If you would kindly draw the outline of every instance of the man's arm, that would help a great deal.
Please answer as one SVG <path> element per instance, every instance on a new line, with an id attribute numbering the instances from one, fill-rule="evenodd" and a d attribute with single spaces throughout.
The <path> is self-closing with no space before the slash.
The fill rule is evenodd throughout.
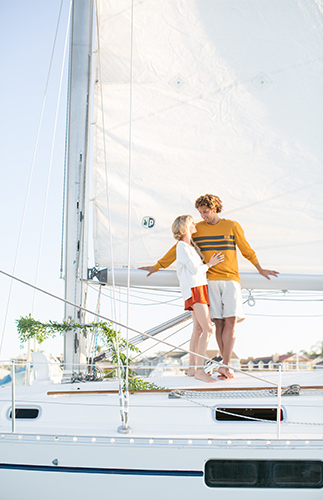
<path id="1" fill-rule="evenodd" d="M 255 266 L 259 273 L 267 279 L 270 280 L 270 275 L 277 277 L 278 277 L 279 273 L 279 272 L 272 270 L 263 269 L 258 262 Z"/>
<path id="2" fill-rule="evenodd" d="M 178 244 L 175 244 L 157 263 L 153 266 L 140 267 L 139 269 L 143 270 L 148 271 L 147 277 L 156 272 L 160 269 L 169 267 L 176 259 L 176 245 Z"/>
<path id="3" fill-rule="evenodd" d="M 279 272 L 272 270 L 263 269 L 259 263 L 255 253 L 247 241 L 245 237 L 244 232 L 239 223 L 235 223 L 235 229 L 236 241 L 239 248 L 243 256 L 249 260 L 256 268 L 260 274 L 270 281 L 270 275 L 278 277 Z"/>

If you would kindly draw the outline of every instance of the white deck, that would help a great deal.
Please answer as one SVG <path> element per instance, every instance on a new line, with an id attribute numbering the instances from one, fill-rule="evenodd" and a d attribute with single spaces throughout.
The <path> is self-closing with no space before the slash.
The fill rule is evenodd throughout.
<path id="1" fill-rule="evenodd" d="M 301 389 L 300 396 L 282 396 L 284 419 L 281 425 L 281 436 L 277 439 L 277 422 L 234 421 L 222 422 L 214 419 L 213 407 L 277 407 L 277 395 L 259 396 L 259 391 L 240 391 L 244 388 L 270 389 L 271 385 L 237 373 L 235 380 L 206 384 L 187 377 L 155 378 L 153 382 L 169 388 L 190 390 L 207 389 L 211 391 L 197 391 L 186 399 L 169 397 L 169 392 L 130 394 L 129 424 L 132 430 L 131 434 L 119 434 L 118 429 L 121 423 L 116 381 L 63 384 L 34 383 L 30 386 L 16 387 L 16 407 L 40 408 L 38 419 L 16 419 L 16 432 L 12 433 L 9 415 L 11 404 L 11 387 L 0 389 L 0 472 L 1 488 L 11 500 L 18 500 L 25 492 L 26 485 L 39 484 L 32 496 L 35 500 L 46 499 L 57 499 L 57 484 L 61 492 L 73 488 L 75 498 L 85 499 L 96 488 L 117 492 L 120 488 L 134 499 L 141 499 L 150 493 L 157 500 L 184 494 L 188 498 L 199 496 L 208 499 L 221 492 L 231 498 L 238 494 L 241 499 L 259 499 L 259 488 L 208 488 L 204 481 L 204 466 L 209 459 L 247 460 L 323 460 L 323 389 Z M 322 387 L 323 371 L 283 373 L 283 385 L 298 384 L 302 387 Z M 278 500 L 292 497 L 297 500 L 304 497 L 304 489 L 268 489 L 261 489 L 262 499 L 272 498 L 273 492 Z M 321 489 L 306 489 L 306 499 L 321 499 Z M 278 382 L 278 374 L 274 372 L 256 374 L 274 382 Z"/>

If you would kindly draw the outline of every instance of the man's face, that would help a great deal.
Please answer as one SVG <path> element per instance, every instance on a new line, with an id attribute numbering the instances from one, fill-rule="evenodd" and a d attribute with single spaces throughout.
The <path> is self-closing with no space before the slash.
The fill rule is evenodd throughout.
<path id="1" fill-rule="evenodd" d="M 206 206 L 202 206 L 198 208 L 198 210 L 202 218 L 205 222 L 209 224 L 213 224 L 217 222 L 218 221 L 218 217 L 217 213 Z"/>

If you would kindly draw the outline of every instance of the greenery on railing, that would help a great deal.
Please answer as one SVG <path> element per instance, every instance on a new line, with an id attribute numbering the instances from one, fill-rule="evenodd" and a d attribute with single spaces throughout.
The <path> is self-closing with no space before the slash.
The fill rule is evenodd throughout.
<path id="1" fill-rule="evenodd" d="M 64 321 L 60 323 L 51 320 L 47 323 L 39 322 L 29 315 L 16 320 L 19 339 L 21 347 L 27 340 L 35 338 L 39 344 L 49 338 L 54 338 L 59 334 L 63 334 L 69 331 L 79 330 L 83 335 L 87 335 L 92 332 L 97 332 L 101 341 L 109 352 L 109 356 L 114 367 L 112 374 L 117 375 L 119 367 L 117 363 L 119 358 L 120 364 L 121 375 L 125 385 L 126 370 L 126 366 L 131 363 L 131 359 L 128 358 L 124 352 L 127 346 L 127 341 L 116 332 L 112 327 L 112 323 L 101 322 L 94 322 L 87 324 L 80 324 L 73 321 L 69 322 Z M 129 390 L 133 391 L 144 390 L 157 390 L 162 388 L 141 379 L 134 370 L 128 368 L 128 380 Z M 128 343 L 128 348 L 130 352 L 140 353 L 140 351 L 133 343 Z M 118 346 L 119 348 L 119 357 L 118 354 Z"/>

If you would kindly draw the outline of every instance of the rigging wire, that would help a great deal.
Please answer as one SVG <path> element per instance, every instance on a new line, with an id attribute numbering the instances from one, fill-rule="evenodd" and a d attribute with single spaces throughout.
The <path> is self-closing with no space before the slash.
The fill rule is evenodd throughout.
<path id="1" fill-rule="evenodd" d="M 290 315 L 286 315 L 264 314 L 245 313 L 246 316 L 253 316 L 266 317 L 270 317 L 293 318 L 306 318 L 323 317 L 323 313 L 322 315 L 294 315 L 296 314 Z"/>
<path id="2" fill-rule="evenodd" d="M 169 335 L 164 338 L 163 340 L 166 340 L 170 338 L 181 331 L 190 326 L 194 323 L 193 322 L 192 320 L 185 325 Z M 144 351 L 141 352 L 132 358 L 133 360 L 141 356 L 153 348 L 160 343 L 160 339 L 157 339 L 157 342 L 148 348 Z M 189 339 L 185 341 L 183 345 L 188 342 L 189 342 Z"/>
<path id="3" fill-rule="evenodd" d="M 153 304 L 149 303 L 145 304 L 140 303 L 140 307 L 150 307 L 168 304 L 169 306 L 178 307 L 182 307 L 181 303 L 180 305 L 171 303 L 181 299 L 181 297 L 176 298 L 169 301 L 156 301 L 152 299 L 148 298 L 137 297 L 138 298 L 144 300 L 148 302 L 152 302 Z M 285 314 L 281 315 L 267 314 L 261 314 L 247 313 L 246 311 L 245 316 L 282 317 L 287 317 L 285 318 L 292 317 L 309 317 L 307 318 L 316 317 L 322 317 L 323 315 L 289 315 Z M 283 299 L 285 298 L 279 299 L 263 298 L 255 297 L 259 300 L 278 301 L 284 302 L 285 300 L 290 302 L 294 301 L 293 299 Z M 311 299 L 305 300 L 299 299 L 295 299 L 295 301 L 299 301 L 306 302 L 322 301 L 322 299 Z M 116 300 L 120 303 L 126 304 L 128 302 L 119 298 Z M 130 302 L 130 305 L 138 306 L 138 303 L 134 302 Z M 110 295 L 106 293 L 106 294 L 101 294 L 109 299 Z M 94 289 L 94 286 L 89 285 L 89 288 Z M 244 300 L 244 304 L 248 302 L 248 300 Z M 133 293 L 132 297 L 136 297 Z"/>
<path id="4" fill-rule="evenodd" d="M 95 1 L 96 8 L 96 18 L 97 40 L 97 52 L 98 66 L 100 85 L 101 109 L 102 128 L 103 140 L 104 157 L 105 173 L 105 178 L 107 198 L 108 222 L 110 238 L 111 267 L 112 271 L 112 284 L 114 305 L 113 309 L 114 313 L 114 317 L 116 318 L 116 303 L 115 305 L 116 297 L 116 287 L 115 283 L 114 262 L 114 257 L 112 241 L 112 226 L 110 205 L 109 186 L 107 160 L 106 142 L 105 139 L 106 134 L 104 112 L 104 100 L 102 84 L 103 79 L 102 78 L 101 53 L 100 34 L 99 15 L 98 8 L 98 4 L 97 0 Z"/>
<path id="5" fill-rule="evenodd" d="M 56 113 L 55 117 L 54 126 L 50 156 L 49 166 L 47 179 L 47 183 L 45 197 L 41 230 L 37 263 L 35 278 L 35 284 L 37 285 L 38 281 L 42 248 L 46 214 L 49 193 L 50 181 L 55 143 L 57 127 L 59 107 L 60 103 L 60 99 L 62 87 L 64 70 L 66 53 L 67 47 L 71 13 L 72 2 L 70 2 L 70 6 L 69 11 L 67 24 L 65 40 L 62 63 L 61 70 L 59 86 L 56 109 Z M 36 291 L 34 290 L 33 296 L 32 307 L 32 312 L 31 314 L 33 318 L 35 303 Z"/>
<path id="6" fill-rule="evenodd" d="M 70 45 L 70 53 L 68 61 L 68 70 L 67 93 L 67 104 L 66 108 L 65 129 L 65 139 L 64 162 L 63 187 L 62 212 L 61 235 L 61 247 L 60 270 L 60 279 L 64 279 L 63 273 L 64 263 L 64 234 L 65 230 L 66 202 L 66 193 L 67 171 L 67 162 L 68 142 L 69 118 L 70 96 L 70 86 L 71 64 L 71 56 L 72 48 Z"/>
<path id="7" fill-rule="evenodd" d="M 108 214 L 108 222 L 110 238 L 110 247 L 111 259 L 112 277 L 113 299 L 113 315 L 114 319 L 113 323 L 115 323 L 117 318 L 116 309 L 116 291 L 114 265 L 114 257 L 112 241 L 112 222 L 111 217 L 108 173 L 107 166 L 106 135 L 104 112 L 104 101 L 102 83 L 103 81 L 102 76 L 101 55 L 100 32 L 98 1 L 96 0 L 95 4 L 96 6 L 96 18 L 97 40 L 98 67 L 99 73 L 100 85 L 101 107 L 102 128 L 103 138 L 104 160 L 107 204 Z M 118 365 L 118 374 L 119 396 L 120 410 L 122 422 L 125 420 L 125 404 L 123 394 L 121 371 L 121 363 L 119 345 L 119 333 L 117 330 L 117 340 L 115 348 L 116 348 Z"/>
<path id="8" fill-rule="evenodd" d="M 90 343 L 90 357 L 93 361 L 95 355 L 97 351 L 98 331 L 98 327 L 95 332 L 92 333 L 92 337 Z M 98 316 L 100 312 L 101 304 L 102 287 L 101 285 L 99 291 L 98 295 L 96 311 L 97 311 L 96 321 L 98 322 L 99 320 L 99 316 Z"/>
<path id="9" fill-rule="evenodd" d="M 131 20 L 130 27 L 131 25 L 130 36 L 130 65 L 129 110 L 129 158 L 128 181 L 128 259 L 127 266 L 128 264 L 127 277 L 127 319 L 126 324 L 129 325 L 130 305 L 130 267 L 131 245 L 131 199 L 132 201 L 131 192 L 132 170 L 132 122 L 133 100 L 133 55 L 134 33 L 134 5 L 133 0 L 131 2 Z M 126 332 L 126 365 L 125 388 L 124 396 L 125 402 L 125 425 L 128 426 L 129 398 L 129 331 L 127 327 Z"/>
<path id="10" fill-rule="evenodd" d="M 97 313 L 89 309 L 67 300 L 41 288 L 34 285 L 11 274 L 7 272 L 0 269 L 0 273 L 18 282 L 43 293 L 64 303 L 84 312 L 100 318 L 108 322 L 117 324 L 121 328 L 127 328 L 131 331 L 142 336 L 144 336 L 148 339 L 156 340 L 153 336 L 147 333 L 143 332 L 117 321 Z M 264 381 L 272 385 L 277 386 L 276 382 L 269 381 L 256 376 L 246 372 L 241 371 L 234 367 L 227 365 L 221 365 L 233 369 L 236 371 L 244 374 L 252 378 Z M 164 340 L 160 340 L 160 343 L 164 344 L 172 348 L 178 349 L 179 347 Z M 186 349 L 180 347 L 181 350 L 187 354 L 191 354 L 196 355 L 196 353 Z M 200 359 L 201 358 L 205 360 L 210 361 L 209 357 L 200 355 Z"/>
<path id="11" fill-rule="evenodd" d="M 289 297 L 285 297 L 285 291 L 277 290 L 279 291 L 270 290 L 262 291 L 252 290 L 252 296 L 258 301 L 295 302 L 322 302 L 323 300 L 321 292 L 288 291 Z M 148 302 L 154 302 L 157 304 L 169 304 L 181 299 L 181 295 L 179 291 L 168 289 L 157 289 L 148 287 L 146 290 L 141 287 L 131 285 L 132 297 L 146 300 Z M 162 295 L 163 297 L 173 294 L 174 298 L 162 301 L 145 297 L 146 294 L 150 296 L 154 293 L 155 296 Z M 107 293 L 110 290 L 110 286 L 104 283 L 90 281 L 88 286 L 94 290 L 99 285 L 105 285 Z M 121 287 L 120 288 L 120 293 L 124 295 L 128 292 Z M 245 290 L 243 288 L 242 293 L 243 297 L 246 296 Z M 108 293 L 103 296 L 110 297 Z M 274 298 L 278 295 L 283 295 L 280 297 Z M 117 300 L 121 302 L 126 302 L 119 299 Z M 150 304 L 140 304 L 145 306 Z M 142 295 L 140 296 L 135 294 L 137 293 Z"/>
<path id="12" fill-rule="evenodd" d="M 181 307 L 181 304 L 171 304 L 176 301 L 181 300 L 181 297 L 179 296 L 168 301 L 160 301 L 156 300 L 146 297 L 138 296 L 134 294 L 132 294 L 132 298 L 137 298 L 141 300 L 146 300 L 147 302 L 151 302 L 154 304 L 144 304 L 140 303 L 140 306 L 161 305 L 170 304 L 168 305 L 173 305 L 177 307 Z M 102 293 L 102 295 L 110 299 L 111 295 L 111 294 L 106 293 Z M 116 300 L 121 303 L 126 303 L 128 302 L 119 298 Z M 121 294 L 125 295 L 125 292 L 121 291 L 119 293 L 120 297 L 121 295 Z M 89 288 L 95 290 L 94 286 L 89 285 Z M 138 303 L 132 302 L 129 304 L 134 305 L 138 305 Z"/>
<path id="13" fill-rule="evenodd" d="M 17 265 L 23 230 L 29 197 L 35 162 L 36 156 L 38 150 L 38 146 L 41 128 L 42 128 L 43 118 L 45 106 L 54 57 L 58 35 L 60 23 L 63 4 L 63 0 L 61 0 L 60 8 L 58 18 L 56 29 L 51 56 L 45 89 L 43 99 L 39 123 L 36 138 L 30 171 L 24 206 L 23 211 L 20 228 L 17 245 L 13 269 L 12 274 L 15 274 Z M 12 292 L 13 281 L 11 281 L 9 291 L 6 310 L 0 344 L 0 357 L 2 351 L 4 336 L 6 328 Z"/>

